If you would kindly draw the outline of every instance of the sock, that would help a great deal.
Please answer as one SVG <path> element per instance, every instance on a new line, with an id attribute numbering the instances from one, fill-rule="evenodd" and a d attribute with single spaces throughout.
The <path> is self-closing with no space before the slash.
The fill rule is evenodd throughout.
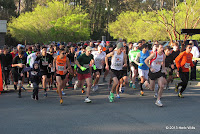
<path id="1" fill-rule="evenodd" d="M 142 85 L 144 84 L 142 83 L 140 83 L 140 88 L 142 92 L 143 90 Z"/>

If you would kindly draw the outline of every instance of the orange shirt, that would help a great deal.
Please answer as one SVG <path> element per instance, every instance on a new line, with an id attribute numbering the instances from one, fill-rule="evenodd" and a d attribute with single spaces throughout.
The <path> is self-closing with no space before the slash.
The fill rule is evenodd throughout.
<path id="1" fill-rule="evenodd" d="M 193 67 L 194 65 L 192 61 L 193 54 L 189 53 L 185 53 L 187 52 L 185 51 L 181 53 L 176 57 L 175 62 L 178 69 L 179 71 L 180 66 L 182 68 L 182 72 L 189 72 L 189 68 L 190 66 Z"/>
<path id="2" fill-rule="evenodd" d="M 67 64 L 66 63 L 66 56 L 62 59 L 61 60 L 60 55 L 58 55 L 56 61 L 56 73 L 61 75 L 65 75 L 64 72 L 66 69 Z"/>

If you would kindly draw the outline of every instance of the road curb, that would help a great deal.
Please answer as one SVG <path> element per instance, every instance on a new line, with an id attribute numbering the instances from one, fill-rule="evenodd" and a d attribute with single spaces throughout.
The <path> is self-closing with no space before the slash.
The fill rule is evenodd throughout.
<path id="1" fill-rule="evenodd" d="M 186 86 L 192 86 L 190 87 L 195 86 L 200 86 L 200 82 L 198 81 L 188 81 L 188 85 Z M 181 80 L 175 80 L 174 79 L 173 84 L 181 82 Z"/>

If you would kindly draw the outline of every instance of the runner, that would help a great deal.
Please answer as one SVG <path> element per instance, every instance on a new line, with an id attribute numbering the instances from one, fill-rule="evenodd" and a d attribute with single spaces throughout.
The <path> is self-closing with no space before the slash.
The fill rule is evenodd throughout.
<path id="1" fill-rule="evenodd" d="M 53 57 L 49 54 L 47 52 L 47 48 L 44 46 L 42 49 L 42 55 L 36 58 L 36 61 L 39 61 L 41 73 L 42 73 L 42 82 L 44 93 L 44 97 L 47 97 L 47 92 L 46 87 L 47 81 L 48 83 L 51 76 L 51 70 L 53 59 Z"/>
<path id="2" fill-rule="evenodd" d="M 13 60 L 12 65 L 13 69 L 14 85 L 14 89 L 17 90 L 17 85 L 19 82 L 19 88 L 18 97 L 21 98 L 21 89 L 23 84 L 22 81 L 24 74 L 23 75 L 22 71 L 26 64 L 26 57 L 24 57 L 24 53 L 23 48 L 20 48 L 18 51 L 18 56 L 16 56 Z"/>
<path id="3" fill-rule="evenodd" d="M 129 56 L 130 66 L 130 72 L 131 70 L 130 79 L 131 80 L 129 86 L 135 89 L 136 88 L 135 83 L 136 78 L 138 73 L 138 65 L 134 62 L 138 53 L 140 53 L 140 50 L 138 49 L 138 45 L 139 44 L 135 43 L 134 42 L 133 49 L 130 50 L 128 56 Z"/>
<path id="4" fill-rule="evenodd" d="M 68 71 L 71 73 L 72 73 L 72 69 L 68 58 L 66 55 L 66 53 L 64 49 L 60 49 L 59 53 L 61 54 L 57 56 L 54 60 L 53 64 L 53 68 L 56 68 L 56 81 L 58 85 L 57 86 L 57 92 L 59 93 L 60 99 L 60 104 L 64 103 L 63 102 L 61 89 L 64 89 L 65 85 L 65 81 L 66 75 Z"/>
<path id="5" fill-rule="evenodd" d="M 178 92 L 178 88 L 181 86 L 182 87 L 178 95 L 178 97 L 183 98 L 185 97 L 182 94 L 186 88 L 189 80 L 189 70 L 190 66 L 193 67 L 194 65 L 192 61 L 192 58 L 193 56 L 191 52 L 192 48 L 192 43 L 188 43 L 190 44 L 186 45 L 186 50 L 183 52 L 182 52 L 176 57 L 175 62 L 179 73 L 179 77 L 180 77 L 182 82 L 178 83 L 178 84 L 175 88 L 175 92 Z"/>
<path id="6" fill-rule="evenodd" d="M 25 68 L 23 69 L 23 73 L 25 72 L 29 72 L 29 77 L 32 84 L 33 82 L 33 93 L 31 97 L 32 99 L 37 100 L 39 99 L 38 95 L 39 89 L 39 85 L 41 78 L 42 75 L 39 68 L 39 64 L 36 60 L 33 64 L 33 67 Z"/>
<path id="7" fill-rule="evenodd" d="M 141 79 L 140 84 L 140 96 L 144 96 L 143 87 L 144 82 L 148 80 L 149 68 L 145 63 L 146 62 L 144 62 L 146 58 L 150 55 L 150 52 L 148 50 L 148 45 L 144 44 L 140 47 L 141 50 L 137 55 L 134 61 L 136 65 L 137 63 L 138 67 L 138 71 L 140 79 Z"/>
<path id="8" fill-rule="evenodd" d="M 3 89 L 8 90 L 9 75 L 11 68 L 12 60 L 12 56 L 9 52 L 8 54 L 8 48 L 6 47 L 5 46 L 3 50 L 3 54 L 0 55 L 1 66 L 2 70 L 3 80 L 4 85 L 2 86 L 6 87 Z"/>
<path id="9" fill-rule="evenodd" d="M 79 56 L 75 62 L 75 63 L 78 67 L 78 80 L 75 84 L 74 86 L 74 90 L 77 90 L 79 88 L 83 88 L 84 82 L 85 80 L 87 84 L 87 87 L 86 98 L 84 102 L 89 103 L 92 101 L 89 99 L 90 91 L 92 84 L 91 73 L 89 68 L 94 64 L 94 59 L 92 54 L 91 53 L 92 49 L 89 45 L 87 48 L 86 46 L 86 52 Z"/>
<path id="10" fill-rule="evenodd" d="M 150 90 L 154 90 L 155 88 L 155 83 L 156 79 L 158 81 L 158 85 L 159 87 L 157 99 L 155 104 L 158 106 L 162 107 L 163 105 L 160 99 L 161 99 L 164 87 L 164 86 L 166 83 L 165 74 L 166 76 L 165 63 L 165 56 L 163 52 L 163 47 L 160 43 L 159 46 L 157 50 L 157 52 L 152 53 L 148 58 L 147 57 L 145 61 L 146 65 L 150 68 L 149 74 L 150 84 L 148 84 L 147 82 L 146 87 L 149 87 Z"/>
<path id="11" fill-rule="evenodd" d="M 123 53 L 123 45 L 122 43 L 118 43 L 117 46 L 117 50 L 110 53 L 106 55 L 105 61 L 106 63 L 106 69 L 109 70 L 108 58 L 111 57 L 112 57 L 111 61 L 111 65 L 112 77 L 113 83 L 112 88 L 110 92 L 109 101 L 112 102 L 114 101 L 114 91 L 116 90 L 116 86 L 119 84 L 119 80 L 123 77 L 123 67 L 126 67 L 127 65 L 127 57 L 125 53 Z"/>
<path id="12" fill-rule="evenodd" d="M 103 46 L 101 45 L 98 46 L 98 51 L 92 51 L 93 57 L 94 57 L 94 61 L 95 65 L 93 66 L 94 78 L 95 78 L 94 80 L 93 87 L 93 91 L 97 91 L 98 89 L 98 84 L 102 70 L 103 67 L 105 63 L 105 58 L 106 54 L 107 53 L 103 52 Z"/>

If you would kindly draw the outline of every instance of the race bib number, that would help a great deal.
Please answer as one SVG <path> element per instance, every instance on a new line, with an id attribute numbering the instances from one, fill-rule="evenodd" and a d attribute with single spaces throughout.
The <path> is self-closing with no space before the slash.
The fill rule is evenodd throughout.
<path id="1" fill-rule="evenodd" d="M 187 68 L 191 67 L 190 66 L 190 63 L 185 63 L 184 67 Z"/>
<path id="2" fill-rule="evenodd" d="M 88 68 L 89 68 L 89 64 L 84 64 L 83 67 Z"/>
<path id="3" fill-rule="evenodd" d="M 58 66 L 58 71 L 64 71 L 64 66 Z"/>
<path id="4" fill-rule="evenodd" d="M 35 71 L 31 71 L 31 75 L 35 76 L 36 74 L 37 76 L 37 72 Z"/>
<path id="5" fill-rule="evenodd" d="M 155 63 L 158 65 L 161 65 L 162 63 L 163 62 L 159 61 Z"/>
<path id="6" fill-rule="evenodd" d="M 122 64 L 120 63 L 115 63 L 115 66 L 122 66 Z"/>
<path id="7" fill-rule="evenodd" d="M 46 61 L 42 61 L 42 65 L 44 66 L 48 66 L 48 62 Z"/>

